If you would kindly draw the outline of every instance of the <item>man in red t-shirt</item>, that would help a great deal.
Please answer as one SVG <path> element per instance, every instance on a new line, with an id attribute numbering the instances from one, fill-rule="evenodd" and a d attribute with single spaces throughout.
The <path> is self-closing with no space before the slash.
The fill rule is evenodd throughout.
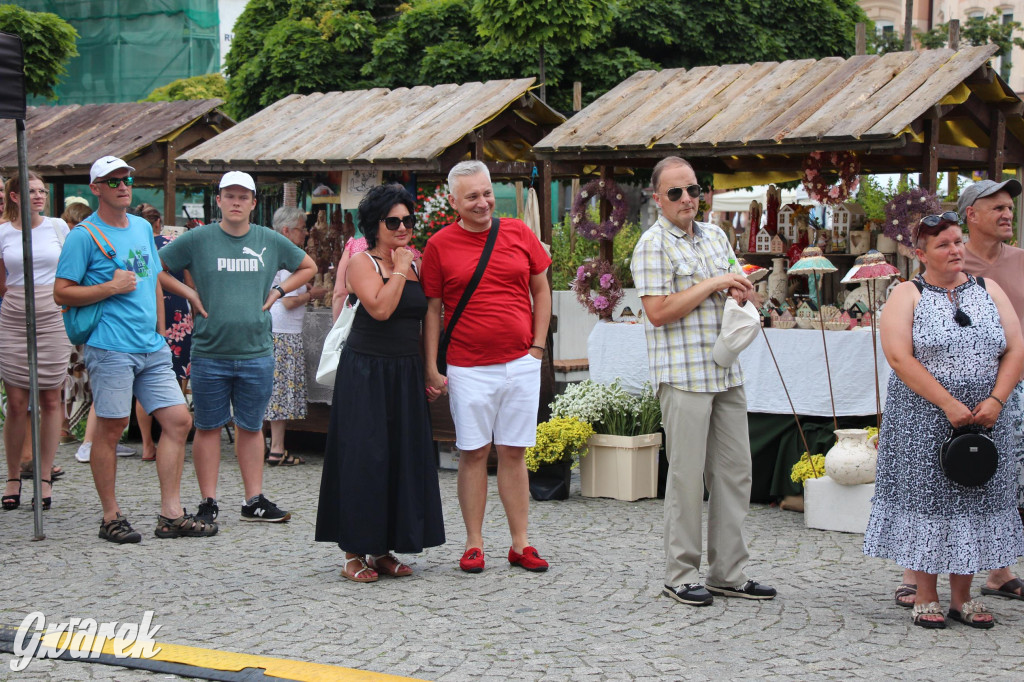
<path id="1" fill-rule="evenodd" d="M 521 220 L 502 218 L 494 245 L 483 275 L 451 333 L 447 353 L 447 378 L 438 371 L 436 362 L 443 310 L 453 313 L 480 260 L 491 226 L 495 202 L 488 168 L 480 161 L 463 161 L 449 172 L 449 202 L 461 218 L 432 236 L 424 252 L 421 280 L 429 304 L 424 324 L 426 382 L 429 387 L 448 392 L 459 451 L 458 496 L 467 531 L 466 550 L 459 563 L 463 572 L 480 573 L 484 567 L 482 527 L 487 495 L 487 458 L 493 440 L 498 452 L 498 488 L 513 538 L 508 561 L 531 571 L 545 571 L 549 565 L 527 541 L 529 486 L 524 449 L 535 444 L 541 365 L 551 312 L 551 295 L 546 272 L 552 261 L 534 234 Z"/>

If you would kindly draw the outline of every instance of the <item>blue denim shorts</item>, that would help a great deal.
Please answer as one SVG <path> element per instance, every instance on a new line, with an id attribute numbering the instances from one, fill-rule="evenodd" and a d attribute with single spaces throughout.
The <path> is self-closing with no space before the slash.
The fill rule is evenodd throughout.
<path id="1" fill-rule="evenodd" d="M 218 429 L 233 420 L 238 428 L 252 432 L 261 431 L 267 406 L 272 394 L 275 363 L 273 355 L 239 360 L 196 357 L 191 358 L 190 386 L 192 391 L 195 427 L 200 430 Z"/>
<path id="2" fill-rule="evenodd" d="M 130 415 L 131 400 L 133 393 L 148 415 L 158 409 L 185 403 L 180 385 L 174 373 L 169 349 L 165 346 L 151 353 L 128 353 L 97 348 L 87 345 L 83 349 L 83 359 L 88 371 L 94 406 L 98 417 L 110 419 L 121 419 Z"/>

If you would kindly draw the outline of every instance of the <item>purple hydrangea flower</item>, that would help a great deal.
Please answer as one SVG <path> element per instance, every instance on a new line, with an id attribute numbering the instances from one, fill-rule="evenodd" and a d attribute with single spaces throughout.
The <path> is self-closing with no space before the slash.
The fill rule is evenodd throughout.
<path id="1" fill-rule="evenodd" d="M 599 295 L 593 298 L 593 304 L 596 309 L 601 310 L 607 309 L 609 306 L 609 301 L 605 296 Z"/>
<path id="2" fill-rule="evenodd" d="M 600 282 L 600 287 L 606 289 L 612 286 L 614 282 L 613 276 L 608 273 L 601 275 L 599 282 Z"/>

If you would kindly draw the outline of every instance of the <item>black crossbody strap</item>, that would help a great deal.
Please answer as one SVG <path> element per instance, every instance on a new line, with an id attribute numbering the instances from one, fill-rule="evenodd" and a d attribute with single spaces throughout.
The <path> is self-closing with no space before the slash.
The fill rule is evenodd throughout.
<path id="1" fill-rule="evenodd" d="M 497 217 L 492 217 L 491 229 L 486 241 L 475 271 L 471 279 L 463 293 L 440 339 L 438 357 L 443 362 L 446 357 L 446 350 L 451 338 L 452 332 L 458 320 L 481 279 L 488 263 L 497 235 L 500 222 Z"/>

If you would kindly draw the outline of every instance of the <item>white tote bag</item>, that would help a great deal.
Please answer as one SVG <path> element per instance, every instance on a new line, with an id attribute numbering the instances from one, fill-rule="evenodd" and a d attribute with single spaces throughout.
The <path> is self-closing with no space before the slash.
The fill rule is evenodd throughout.
<path id="1" fill-rule="evenodd" d="M 353 306 L 344 306 L 337 319 L 325 339 L 316 375 L 316 380 L 320 385 L 334 387 L 336 373 L 343 348 L 351 329 L 359 304 L 357 300 Z"/>

